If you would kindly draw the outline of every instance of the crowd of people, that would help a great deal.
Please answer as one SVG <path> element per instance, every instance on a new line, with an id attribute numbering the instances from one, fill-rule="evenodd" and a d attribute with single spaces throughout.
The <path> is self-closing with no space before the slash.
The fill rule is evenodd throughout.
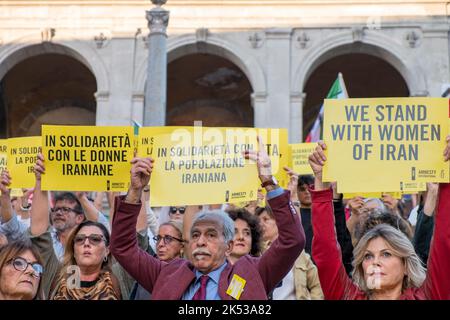
<path id="1" fill-rule="evenodd" d="M 93 200 L 88 192 L 50 192 L 41 190 L 41 177 L 45 172 L 45 158 L 39 153 L 34 169 L 36 181 L 34 189 L 24 190 L 23 196 L 12 198 L 9 186 L 13 178 L 6 169 L 1 173 L 0 190 L 0 300 L 148 300 L 268 300 L 343 300 L 450 299 L 450 258 L 450 183 L 427 183 L 427 191 L 412 196 L 410 203 L 384 193 L 381 199 L 357 197 L 346 199 L 337 192 L 336 185 L 322 181 L 322 169 L 327 160 L 324 152 L 326 145 L 320 141 L 308 160 L 315 175 L 300 175 L 285 167 L 290 182 L 285 191 L 273 178 L 270 158 L 260 143 L 259 151 L 246 151 L 245 157 L 256 162 L 261 186 L 257 200 L 248 203 L 175 206 L 164 208 L 152 207 L 148 188 L 154 163 L 153 159 L 136 157 L 131 161 L 130 186 L 126 194 L 107 193 L 109 212 L 105 212 L 102 192 Z M 450 135 L 443 155 L 446 162 L 450 159 Z"/>

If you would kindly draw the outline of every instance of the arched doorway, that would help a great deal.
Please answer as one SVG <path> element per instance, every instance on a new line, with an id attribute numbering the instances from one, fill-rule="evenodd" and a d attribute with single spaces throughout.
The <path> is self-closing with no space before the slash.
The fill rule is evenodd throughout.
<path id="1" fill-rule="evenodd" d="M 9 137 L 40 135 L 40 124 L 79 125 L 95 125 L 96 103 L 94 94 L 97 90 L 96 79 L 90 70 L 78 60 L 65 54 L 55 53 L 48 53 L 31 56 L 18 62 L 11 68 L 0 81 L 0 107 L 3 111 L 5 125 L 2 134 Z M 0 112 L 0 122 L 2 117 L 2 112 Z"/>
<path id="2" fill-rule="evenodd" d="M 195 53 L 182 56 L 168 63 L 167 98 L 166 124 L 192 126 L 195 121 L 202 121 L 203 126 L 221 126 L 252 127 L 254 123 L 254 113 L 251 103 L 252 87 L 244 72 L 232 62 L 217 55 L 202 53 Z"/>
<path id="3" fill-rule="evenodd" d="M 344 79 L 349 96 L 352 98 L 395 97 L 409 97 L 409 90 L 407 84 L 399 71 L 386 61 L 376 56 L 365 53 L 347 53 L 330 58 L 319 65 L 316 68 L 310 75 L 303 90 L 306 94 L 303 110 L 303 137 L 307 136 L 318 114 L 323 101 L 339 72 L 343 74 Z"/>

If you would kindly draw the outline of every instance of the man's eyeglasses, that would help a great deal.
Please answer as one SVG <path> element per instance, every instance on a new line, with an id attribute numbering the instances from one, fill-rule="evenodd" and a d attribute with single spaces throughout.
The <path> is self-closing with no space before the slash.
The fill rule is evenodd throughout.
<path id="1" fill-rule="evenodd" d="M 67 207 L 56 207 L 51 209 L 51 212 L 54 213 L 60 212 L 66 215 L 70 213 L 72 211 L 78 214 L 81 214 L 81 212 L 75 209 Z"/>
<path id="2" fill-rule="evenodd" d="M 29 264 L 32 268 L 33 270 L 33 276 L 37 278 L 39 278 L 43 272 L 43 267 L 41 264 L 37 263 L 31 263 L 21 257 L 17 257 L 13 259 L 8 262 L 18 271 L 25 271 L 28 267 Z"/>
<path id="3" fill-rule="evenodd" d="M 156 243 L 157 245 L 161 239 L 164 241 L 164 244 L 168 245 L 174 240 L 178 241 L 182 243 L 186 242 L 185 241 L 181 239 L 167 235 L 162 236 L 158 235 L 159 236 L 154 236 L 153 239 Z"/>
<path id="4" fill-rule="evenodd" d="M 106 241 L 103 235 L 96 234 L 92 234 L 88 236 L 83 234 L 79 234 L 74 237 L 74 243 L 78 245 L 82 245 L 84 244 L 86 239 L 88 239 L 91 245 L 98 245 L 103 241 L 107 242 Z"/>
<path id="5" fill-rule="evenodd" d="M 186 210 L 186 207 L 170 207 L 170 212 L 171 214 L 175 214 L 177 211 L 181 214 L 184 214 Z"/>

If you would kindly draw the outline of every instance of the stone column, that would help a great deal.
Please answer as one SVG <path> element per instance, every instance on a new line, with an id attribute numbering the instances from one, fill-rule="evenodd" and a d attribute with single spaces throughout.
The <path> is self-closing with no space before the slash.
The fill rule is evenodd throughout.
<path id="1" fill-rule="evenodd" d="M 150 30 L 148 38 L 148 66 L 145 93 L 144 126 L 158 126 L 165 125 L 166 111 L 167 70 L 167 51 L 166 47 L 167 35 L 166 31 L 169 19 L 169 12 L 161 7 L 168 0 L 152 0 L 153 4 L 158 6 L 146 12 L 146 17 L 148 21 L 148 26 Z"/>
<path id="2" fill-rule="evenodd" d="M 259 128 L 261 128 L 270 127 L 270 123 L 268 122 L 266 117 L 267 115 L 267 104 L 266 102 L 267 98 L 267 94 L 264 92 L 255 92 L 251 94 L 251 103 L 254 110 L 254 127 Z"/>
<path id="3" fill-rule="evenodd" d="M 115 125 L 109 121 L 109 118 L 108 114 L 110 113 L 109 103 L 110 101 L 109 96 L 109 92 L 97 92 L 93 95 L 95 95 L 96 101 L 96 125 L 98 126 L 102 126 Z"/>
<path id="4" fill-rule="evenodd" d="M 289 128 L 290 122 L 290 89 L 291 63 L 290 54 L 291 56 L 291 41 L 292 29 L 288 28 L 274 28 L 265 30 L 267 56 L 266 60 L 267 66 L 267 101 L 268 107 L 266 116 L 267 126 L 275 128 Z"/>
<path id="5" fill-rule="evenodd" d="M 303 106 L 304 100 L 306 96 L 306 93 L 296 92 L 292 92 L 290 98 L 290 113 L 289 136 L 289 143 L 299 143 L 303 142 Z"/>
<path id="6" fill-rule="evenodd" d="M 140 124 L 142 125 L 143 124 L 144 104 L 144 94 L 140 92 L 138 93 L 133 93 L 132 98 L 132 104 L 131 119 L 135 120 L 136 121 Z"/>

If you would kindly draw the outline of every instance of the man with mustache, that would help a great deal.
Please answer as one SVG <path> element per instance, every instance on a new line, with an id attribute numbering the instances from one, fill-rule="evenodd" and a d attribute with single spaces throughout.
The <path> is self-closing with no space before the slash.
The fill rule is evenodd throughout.
<path id="1" fill-rule="evenodd" d="M 291 203 L 289 192 L 279 187 L 272 177 L 270 158 L 264 150 L 263 143 L 259 141 L 259 151 L 247 151 L 245 157 L 256 161 L 259 175 L 263 187 L 268 191 L 267 200 L 274 213 L 279 231 L 279 237 L 261 257 L 257 258 L 248 255 L 241 258 L 233 265 L 226 260 L 233 248 L 234 223 L 225 212 L 204 212 L 195 217 L 190 230 L 190 239 L 187 246 L 189 260 L 178 258 L 168 263 L 162 262 L 139 249 L 134 230 L 141 204 L 140 199 L 142 189 L 149 183 L 154 161 L 150 158 L 133 158 L 132 163 L 130 188 L 126 196 L 116 197 L 115 212 L 112 224 L 111 251 L 123 268 L 147 290 L 151 293 L 154 300 L 230 300 L 234 299 L 247 300 L 267 300 L 269 294 L 293 266 L 295 260 L 304 248 L 305 238 L 299 217 Z"/>

